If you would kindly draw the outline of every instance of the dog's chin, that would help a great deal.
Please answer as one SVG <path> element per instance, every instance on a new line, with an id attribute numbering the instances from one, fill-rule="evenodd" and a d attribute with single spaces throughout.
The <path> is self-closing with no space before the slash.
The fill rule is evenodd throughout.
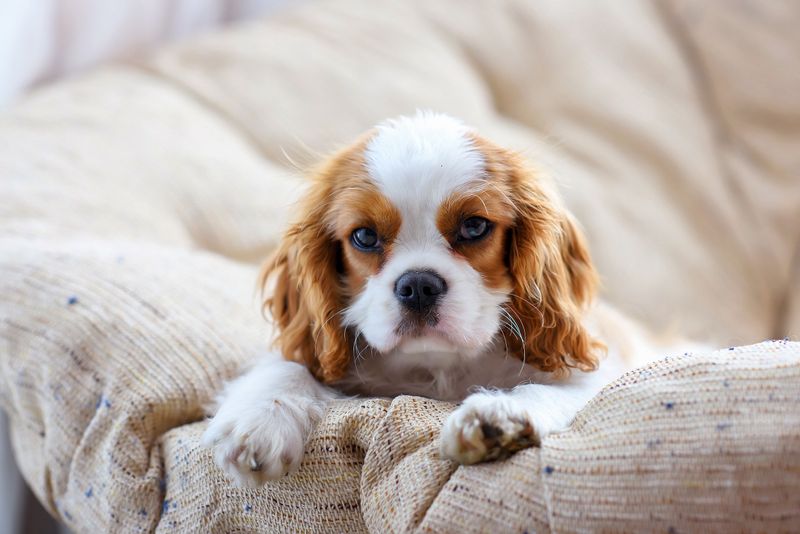
<path id="1" fill-rule="evenodd" d="M 439 355 L 443 356 L 448 355 L 470 358 L 478 355 L 486 350 L 486 344 L 468 345 L 456 342 L 450 335 L 431 328 L 427 328 L 412 335 L 407 335 L 400 337 L 392 352 L 402 355 L 409 356 Z"/>
<path id="2" fill-rule="evenodd" d="M 397 346 L 396 351 L 400 353 L 410 355 L 428 353 L 458 353 L 463 350 L 448 339 L 440 335 L 430 334 L 416 336 L 403 338 Z"/>
<path id="3" fill-rule="evenodd" d="M 377 336 L 365 329 L 361 331 L 363 338 L 374 352 L 385 355 L 394 354 L 416 355 L 431 354 L 450 354 L 471 357 L 482 354 L 495 343 L 497 332 L 491 334 L 487 332 L 482 335 L 475 335 L 479 329 L 474 329 L 463 332 L 459 329 L 453 331 L 440 321 L 436 325 L 413 323 L 404 320 L 392 332 Z"/>

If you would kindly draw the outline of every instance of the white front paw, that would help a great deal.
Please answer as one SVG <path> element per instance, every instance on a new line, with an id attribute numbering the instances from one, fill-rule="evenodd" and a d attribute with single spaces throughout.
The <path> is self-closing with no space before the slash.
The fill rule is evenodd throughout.
<path id="1" fill-rule="evenodd" d="M 202 438 L 202 445 L 212 449 L 216 464 L 238 485 L 248 487 L 257 487 L 269 481 L 291 474 L 298 469 L 303 456 L 306 441 L 321 411 L 319 406 L 307 397 L 297 396 L 285 396 L 281 398 L 262 399 L 255 405 L 243 405 L 230 398 L 225 401 L 210 423 Z"/>
<path id="2" fill-rule="evenodd" d="M 540 444 L 540 440 L 528 415 L 512 398 L 502 394 L 478 393 L 470 396 L 446 420 L 440 439 L 440 451 L 443 456 L 463 464 L 471 464 L 505 458 L 519 450 Z"/>

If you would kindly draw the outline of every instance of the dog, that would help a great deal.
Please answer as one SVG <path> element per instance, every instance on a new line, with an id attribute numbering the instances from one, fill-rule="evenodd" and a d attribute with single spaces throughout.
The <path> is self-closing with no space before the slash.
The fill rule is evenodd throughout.
<path id="1" fill-rule="evenodd" d="M 445 422 L 440 438 L 441 455 L 464 465 L 504 458 L 522 448 L 539 445 L 544 437 L 567 428 L 581 408 L 612 380 L 672 349 L 659 345 L 649 333 L 608 305 L 594 299 L 599 280 L 581 230 L 560 199 L 553 184 L 512 151 L 492 143 L 461 122 L 444 114 L 420 112 L 384 122 L 327 160 L 316 172 L 276 253 L 264 266 L 260 281 L 266 295 L 264 306 L 277 325 L 276 351 L 264 354 L 246 373 L 226 385 L 202 441 L 212 451 L 216 463 L 237 484 L 252 487 L 295 472 L 300 464 L 308 437 L 332 400 L 349 395 L 391 396 L 409 394 L 462 402 Z"/>

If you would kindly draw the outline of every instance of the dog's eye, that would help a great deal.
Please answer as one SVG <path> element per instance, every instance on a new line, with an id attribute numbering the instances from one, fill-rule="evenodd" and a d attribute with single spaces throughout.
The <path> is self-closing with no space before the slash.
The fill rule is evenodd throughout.
<path id="1" fill-rule="evenodd" d="M 464 220 L 462 223 L 459 231 L 458 240 L 463 241 L 472 241 L 477 240 L 487 235 L 491 229 L 491 224 L 488 220 L 481 217 L 471 217 Z"/>
<path id="2" fill-rule="evenodd" d="M 380 249 L 380 243 L 377 232 L 370 228 L 363 227 L 354 230 L 351 236 L 352 242 L 356 248 L 365 251 L 374 251 Z"/>

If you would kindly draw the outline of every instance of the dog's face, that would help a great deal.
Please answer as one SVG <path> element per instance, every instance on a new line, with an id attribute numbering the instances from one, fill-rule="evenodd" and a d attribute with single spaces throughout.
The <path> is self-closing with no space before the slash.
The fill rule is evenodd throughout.
<path id="1" fill-rule="evenodd" d="M 454 360 L 467 359 L 493 347 L 507 347 L 511 353 L 547 371 L 594 367 L 596 344 L 580 324 L 581 313 L 592 296 L 596 277 L 581 235 L 552 192 L 523 163 L 520 157 L 483 139 L 456 120 L 443 115 L 423 113 L 386 122 L 331 158 L 315 175 L 297 222 L 290 227 L 276 256 L 268 262 L 262 280 L 275 279 L 274 290 L 265 303 L 280 326 L 278 342 L 285 356 L 306 363 L 322 381 L 336 381 L 344 376 L 356 352 L 367 350 L 381 354 L 412 354 L 427 351 L 450 354 Z"/>

